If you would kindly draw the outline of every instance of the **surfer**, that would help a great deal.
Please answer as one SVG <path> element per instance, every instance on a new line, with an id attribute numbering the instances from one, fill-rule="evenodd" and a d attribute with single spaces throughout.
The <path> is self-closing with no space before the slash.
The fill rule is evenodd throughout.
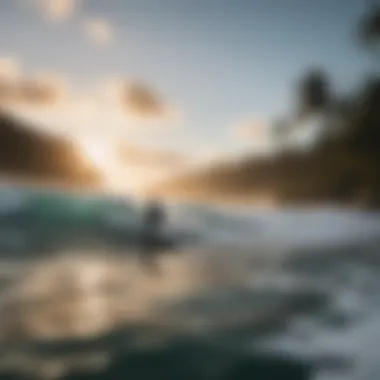
<path id="1" fill-rule="evenodd" d="M 141 238 L 141 257 L 145 265 L 151 270 L 157 273 L 157 264 L 155 260 L 155 253 L 159 248 L 162 237 L 162 229 L 165 222 L 165 213 L 164 209 L 161 204 L 157 201 L 152 201 L 147 205 L 143 218 L 143 222 Z"/>

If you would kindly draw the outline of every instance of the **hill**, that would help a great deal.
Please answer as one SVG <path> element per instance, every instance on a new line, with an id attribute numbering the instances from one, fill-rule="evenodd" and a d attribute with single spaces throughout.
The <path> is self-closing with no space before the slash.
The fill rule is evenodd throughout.
<path id="1" fill-rule="evenodd" d="M 20 179 L 24 180 L 50 182 L 70 186 L 94 186 L 99 183 L 99 177 L 95 169 L 91 167 L 83 158 L 80 153 L 70 141 L 40 132 L 32 128 L 30 125 L 3 111 L 0 111 L 0 176 L 8 178 Z"/>

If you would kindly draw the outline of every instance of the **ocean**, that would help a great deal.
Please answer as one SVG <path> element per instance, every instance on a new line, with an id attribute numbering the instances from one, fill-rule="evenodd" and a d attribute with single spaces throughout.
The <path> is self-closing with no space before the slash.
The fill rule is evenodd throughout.
<path id="1" fill-rule="evenodd" d="M 0 379 L 216 379 L 254 379 L 372 380 L 380 376 L 380 294 L 380 214 L 332 208 L 271 210 L 224 208 L 191 204 L 167 204 L 168 222 L 164 232 L 172 244 L 159 246 L 156 253 L 156 271 L 150 271 L 140 260 L 138 239 L 143 205 L 128 199 L 41 194 L 23 190 L 6 188 L 0 191 Z"/>

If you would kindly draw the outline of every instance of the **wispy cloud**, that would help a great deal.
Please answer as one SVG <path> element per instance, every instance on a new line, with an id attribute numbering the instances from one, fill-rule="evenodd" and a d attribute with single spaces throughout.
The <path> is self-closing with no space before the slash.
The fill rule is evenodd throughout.
<path id="1" fill-rule="evenodd" d="M 267 125 L 262 122 L 258 120 L 251 120 L 251 121 L 240 123 L 233 127 L 233 133 L 235 137 L 241 141 L 245 142 L 256 143 L 261 143 L 270 141 L 272 138 L 270 131 Z"/>
<path id="2" fill-rule="evenodd" d="M 81 9 L 82 3 L 86 0 L 21 0 L 26 4 L 36 9 L 47 19 L 53 22 L 61 22 L 71 18 Z M 97 17 L 79 18 L 78 22 L 82 32 L 89 40 L 98 45 L 106 46 L 115 40 L 115 31 L 111 22 L 102 16 Z"/>
<path id="3" fill-rule="evenodd" d="M 226 152 L 219 148 L 213 147 L 206 147 L 208 148 L 203 148 L 198 150 L 194 156 L 194 162 L 193 162 L 195 166 L 207 166 L 211 165 L 218 164 L 227 160 L 229 160 L 229 156 Z"/>
<path id="4" fill-rule="evenodd" d="M 38 8 L 43 14 L 47 18 L 52 21 L 58 22 L 67 19 L 71 17 L 79 7 L 81 0 L 29 0 L 29 2 Z"/>
<path id="5" fill-rule="evenodd" d="M 114 30 L 110 22 L 103 18 L 92 18 L 84 21 L 83 26 L 84 31 L 87 37 L 97 44 L 102 45 L 106 45 L 110 43 L 114 40 L 115 36 Z"/>
<path id="6" fill-rule="evenodd" d="M 139 82 L 135 82 L 133 83 L 126 83 L 119 87 L 119 100 L 123 108 L 128 115 L 135 118 L 162 119 L 168 119 L 177 115 L 175 108 L 167 103 L 154 89 L 147 85 Z"/>
<path id="7" fill-rule="evenodd" d="M 2 58 L 0 61 L 0 105 L 12 106 L 17 105 L 43 105 L 56 103 L 63 95 L 65 88 L 65 83 L 63 79 L 57 76 L 49 75 L 39 75 L 31 77 L 24 77 L 16 60 L 9 58 Z"/>
<path id="8" fill-rule="evenodd" d="M 170 168 L 171 169 L 179 168 L 188 163 L 189 158 L 184 155 L 174 151 L 168 150 L 148 149 L 138 148 L 134 146 L 128 145 L 123 145 L 120 149 L 119 156 L 122 161 L 131 165 L 138 165 L 157 168 L 166 169 Z"/>
<path id="9" fill-rule="evenodd" d="M 0 106 L 12 111 L 30 121 L 42 130 L 62 134 L 70 138 L 92 134 L 124 140 L 134 138 L 138 140 L 154 138 L 155 133 L 168 132 L 172 126 L 177 126 L 177 119 L 168 119 L 170 112 L 174 108 L 167 103 L 147 85 L 142 86 L 131 81 L 121 78 L 116 79 L 112 82 L 106 79 L 80 91 L 76 90 L 74 85 L 62 73 L 52 74 L 27 75 L 23 72 L 21 63 L 14 59 L 0 57 Z"/>
<path id="10" fill-rule="evenodd" d="M 0 81 L 5 81 L 14 80 L 19 76 L 20 72 L 20 68 L 18 63 L 16 59 L 8 57 L 4 58 L 0 58 Z"/>

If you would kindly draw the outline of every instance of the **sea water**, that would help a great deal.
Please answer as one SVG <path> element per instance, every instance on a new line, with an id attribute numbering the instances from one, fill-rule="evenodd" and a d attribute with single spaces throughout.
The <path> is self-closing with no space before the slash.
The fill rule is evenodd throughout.
<path id="1" fill-rule="evenodd" d="M 129 244 L 141 224 L 141 206 L 134 205 L 132 200 L 118 200 L 118 217 L 113 218 L 115 199 L 104 197 L 87 199 L 62 196 L 56 203 L 57 209 L 46 214 L 43 198 L 36 201 L 27 191 L 4 191 L 0 196 L 1 225 L 0 240 L 0 378 L 135 379 L 350 379 L 354 380 L 375 379 L 380 373 L 379 334 L 380 312 L 379 279 L 380 215 L 333 209 L 243 210 L 176 204 L 168 205 L 168 224 L 165 231 L 173 236 L 187 232 L 195 238 L 168 250 L 157 251 L 159 272 L 153 275 L 140 264 L 137 244 Z M 54 199 L 49 197 L 49 207 L 54 208 Z"/>

